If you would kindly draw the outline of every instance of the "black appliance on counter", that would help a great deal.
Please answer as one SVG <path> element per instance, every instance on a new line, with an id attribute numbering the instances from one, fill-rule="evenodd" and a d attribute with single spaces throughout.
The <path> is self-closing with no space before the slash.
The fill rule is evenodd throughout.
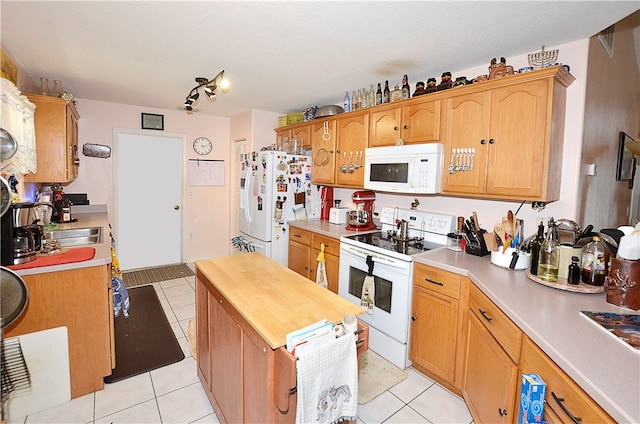
<path id="1" fill-rule="evenodd" d="M 29 227 L 33 214 L 33 209 L 36 203 L 28 202 L 11 204 L 2 216 L 0 225 L 1 233 L 1 265 L 12 265 L 26 263 L 35 260 L 36 249 L 34 236 L 32 231 Z"/>

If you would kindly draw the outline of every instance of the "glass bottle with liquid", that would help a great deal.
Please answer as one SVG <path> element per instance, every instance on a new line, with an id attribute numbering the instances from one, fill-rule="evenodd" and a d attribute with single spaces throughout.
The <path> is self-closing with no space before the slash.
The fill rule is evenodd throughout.
<path id="1" fill-rule="evenodd" d="M 387 79 L 385 82 L 385 85 L 383 93 L 383 103 L 389 103 L 390 101 L 390 91 L 388 81 Z"/>
<path id="2" fill-rule="evenodd" d="M 559 248 L 559 238 L 556 224 L 552 217 L 550 217 L 548 225 L 548 231 L 545 239 L 540 248 L 538 264 L 538 271 L 537 276 L 541 279 L 550 282 L 557 282 L 558 278 Z"/>
<path id="3" fill-rule="evenodd" d="M 595 286 L 603 286 L 607 272 L 607 264 L 605 248 L 599 236 L 594 236 L 591 242 L 584 246 L 582 252 L 582 264 L 581 279 L 583 283 Z"/>
<path id="4" fill-rule="evenodd" d="M 410 87 L 408 83 L 408 78 L 407 74 L 405 74 L 402 81 L 402 85 L 401 89 L 402 93 L 402 99 L 409 99 L 410 97 Z"/>
<path id="5" fill-rule="evenodd" d="M 377 86 L 376 97 L 376 105 L 379 105 L 383 103 L 383 96 L 382 92 L 381 85 L 379 82 Z"/>
<path id="6" fill-rule="evenodd" d="M 533 275 L 537 275 L 538 269 L 538 263 L 540 248 L 544 240 L 544 224 L 541 220 L 538 227 L 538 232 L 536 236 L 531 243 L 531 262 L 530 273 Z"/>

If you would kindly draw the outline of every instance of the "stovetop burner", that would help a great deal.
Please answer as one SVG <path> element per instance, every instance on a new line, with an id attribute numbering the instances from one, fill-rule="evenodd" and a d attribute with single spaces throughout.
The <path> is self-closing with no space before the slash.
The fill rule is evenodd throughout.
<path id="1" fill-rule="evenodd" d="M 413 238 L 405 242 L 397 240 L 381 231 L 376 232 L 346 236 L 345 238 L 356 241 L 361 243 L 406 255 L 418 254 L 435 248 L 442 247 L 441 244 L 425 241 L 423 239 Z"/>

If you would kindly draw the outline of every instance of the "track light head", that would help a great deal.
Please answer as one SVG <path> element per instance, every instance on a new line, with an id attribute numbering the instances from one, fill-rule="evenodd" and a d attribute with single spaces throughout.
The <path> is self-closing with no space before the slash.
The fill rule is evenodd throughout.
<path id="1" fill-rule="evenodd" d="M 196 77 L 195 80 L 198 85 L 192 89 L 185 102 L 184 107 L 188 112 L 193 111 L 193 104 L 198 100 L 199 96 L 198 88 L 202 88 L 209 101 L 216 101 L 216 91 L 219 86 L 224 94 L 229 91 L 229 84 L 228 80 L 224 79 L 224 70 L 221 70 L 215 77 L 210 80 L 203 77 Z"/>

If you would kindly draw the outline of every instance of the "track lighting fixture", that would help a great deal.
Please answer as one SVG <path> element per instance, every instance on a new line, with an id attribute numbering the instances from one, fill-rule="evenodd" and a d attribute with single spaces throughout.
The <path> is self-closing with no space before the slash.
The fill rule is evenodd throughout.
<path id="1" fill-rule="evenodd" d="M 216 101 L 216 91 L 219 86 L 225 94 L 229 88 L 229 82 L 224 77 L 224 70 L 221 70 L 215 77 L 210 80 L 203 77 L 196 77 L 195 80 L 198 85 L 191 90 L 184 103 L 184 109 L 192 113 L 194 103 L 199 99 L 199 89 L 202 88 L 209 101 Z"/>

